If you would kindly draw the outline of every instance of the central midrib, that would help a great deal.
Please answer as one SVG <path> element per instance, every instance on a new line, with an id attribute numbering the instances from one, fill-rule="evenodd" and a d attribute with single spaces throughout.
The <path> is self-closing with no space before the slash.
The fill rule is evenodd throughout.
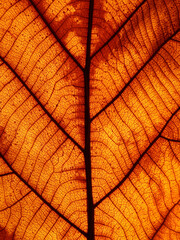
<path id="1" fill-rule="evenodd" d="M 90 71 L 90 67 L 91 59 L 90 61 L 91 43 L 92 22 L 93 16 L 93 11 L 94 1 L 90 0 L 89 7 L 89 16 L 88 27 L 87 40 L 86 59 L 86 63 L 84 71 L 84 75 L 85 99 L 85 149 L 84 153 L 85 161 L 86 181 L 87 193 L 87 204 L 88 230 L 87 239 L 90 240 L 94 240 L 94 210 L 93 201 L 92 190 L 91 169 L 91 163 L 90 142 L 90 114 L 89 101 L 89 97 Z"/>

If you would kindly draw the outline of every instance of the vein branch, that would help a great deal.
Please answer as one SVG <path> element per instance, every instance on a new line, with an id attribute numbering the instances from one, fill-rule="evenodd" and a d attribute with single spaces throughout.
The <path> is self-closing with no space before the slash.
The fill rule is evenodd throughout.
<path id="1" fill-rule="evenodd" d="M 152 237 L 151 240 L 153 240 L 157 234 L 164 225 L 169 216 L 173 211 L 176 206 L 180 204 L 180 200 L 175 204 L 174 204 L 172 208 L 168 211 L 168 213 L 165 217 L 163 221 Z"/>
<path id="2" fill-rule="evenodd" d="M 69 224 L 77 230 L 86 237 L 87 233 L 86 233 L 81 229 L 73 223 L 63 215 L 48 202 L 30 185 L 28 183 L 21 175 L 19 175 L 17 171 L 13 169 L 13 168 L 2 154 L 0 152 L 0 156 L 8 166 L 15 175 L 29 188 L 32 192 L 36 194 L 36 196 L 40 198 L 43 203 L 44 203 L 53 211 L 60 217 L 63 219 Z M 30 193 L 29 191 L 26 195 Z"/>
<path id="3" fill-rule="evenodd" d="M 85 69 L 82 66 L 70 52 L 65 46 L 59 38 L 56 33 L 52 28 L 43 15 L 39 10 L 33 1 L 34 0 L 29 0 L 32 5 L 39 15 L 44 22 L 48 27 L 51 32 L 57 41 L 61 46 L 64 50 L 71 58 L 82 71 Z"/>
<path id="4" fill-rule="evenodd" d="M 165 44 L 173 38 L 180 30 L 179 28 L 178 30 L 177 30 L 168 38 L 161 44 L 153 54 L 144 64 L 127 83 L 115 97 L 106 105 L 98 112 L 91 118 L 91 122 L 92 121 L 97 117 L 104 111 L 119 98 L 131 83 L 137 76 L 147 65 L 155 56 Z"/>
<path id="5" fill-rule="evenodd" d="M 8 173 L 0 174 L 0 177 L 9 176 L 7 175 L 12 175 L 13 173 L 14 172 L 10 172 Z"/>
<path id="6" fill-rule="evenodd" d="M 130 170 L 120 182 L 108 193 L 101 199 L 95 204 L 94 203 L 94 208 L 95 208 L 104 200 L 117 190 L 126 180 L 127 179 L 129 178 L 131 174 L 139 163 L 144 156 L 155 143 L 161 136 L 164 130 L 173 117 L 175 116 L 180 109 L 180 107 L 178 107 L 176 111 L 173 113 L 172 114 L 170 118 L 168 119 L 166 123 L 161 130 L 154 140 L 153 140 L 145 150 L 140 156 L 137 160 L 133 165 L 131 169 Z"/>
<path id="7" fill-rule="evenodd" d="M 160 137 L 170 142 L 180 142 L 180 139 L 173 139 L 162 136 Z"/>
<path id="8" fill-rule="evenodd" d="M 143 0 L 140 4 L 130 15 L 126 20 L 117 30 L 102 46 L 91 56 L 91 59 L 106 46 L 107 46 L 110 41 L 113 40 L 116 35 L 123 29 L 127 22 L 129 22 L 129 21 L 135 14 L 139 9 L 147 0 Z"/>
<path id="9" fill-rule="evenodd" d="M 0 60 L 8 67 L 19 80 L 26 89 L 39 105 L 42 109 L 48 116 L 51 120 L 53 122 L 54 122 L 57 127 L 65 134 L 67 138 L 71 140 L 83 153 L 84 151 L 84 149 L 65 131 L 63 127 L 61 127 L 59 123 L 54 119 L 48 111 L 43 105 L 41 102 L 32 91 L 21 78 L 14 70 L 6 60 L 0 56 Z"/>

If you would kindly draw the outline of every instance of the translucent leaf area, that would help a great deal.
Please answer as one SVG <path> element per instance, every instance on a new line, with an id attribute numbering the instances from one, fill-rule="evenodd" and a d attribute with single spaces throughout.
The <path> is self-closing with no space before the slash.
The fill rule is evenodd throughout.
<path id="1" fill-rule="evenodd" d="M 180 240 L 180 31 L 180 0 L 35 0 L 0 0 L 0 240 L 153 240 Z"/>

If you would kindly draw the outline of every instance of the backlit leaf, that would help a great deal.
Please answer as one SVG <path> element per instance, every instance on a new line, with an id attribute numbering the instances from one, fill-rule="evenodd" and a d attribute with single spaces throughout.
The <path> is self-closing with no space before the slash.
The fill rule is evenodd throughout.
<path id="1" fill-rule="evenodd" d="M 180 78 L 180 2 L 176 0 L 146 0 L 142 1 L 102 0 L 66 1 L 54 0 L 0 0 L 0 206 L 0 239 L 31 240 L 56 240 L 65 239 L 69 240 L 134 239 L 163 239 L 176 240 L 180 239 Z"/>

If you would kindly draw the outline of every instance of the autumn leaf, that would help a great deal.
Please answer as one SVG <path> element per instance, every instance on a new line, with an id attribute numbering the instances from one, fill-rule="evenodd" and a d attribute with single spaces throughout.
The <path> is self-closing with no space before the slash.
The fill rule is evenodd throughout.
<path id="1" fill-rule="evenodd" d="M 31 240 L 56 240 L 65 239 L 70 240 L 135 239 L 176 240 L 180 239 L 180 85 L 180 2 L 176 0 L 146 0 L 142 1 L 102 0 L 91 1 L 29 0 L 0 0 L 0 149 L 0 239 Z"/>

